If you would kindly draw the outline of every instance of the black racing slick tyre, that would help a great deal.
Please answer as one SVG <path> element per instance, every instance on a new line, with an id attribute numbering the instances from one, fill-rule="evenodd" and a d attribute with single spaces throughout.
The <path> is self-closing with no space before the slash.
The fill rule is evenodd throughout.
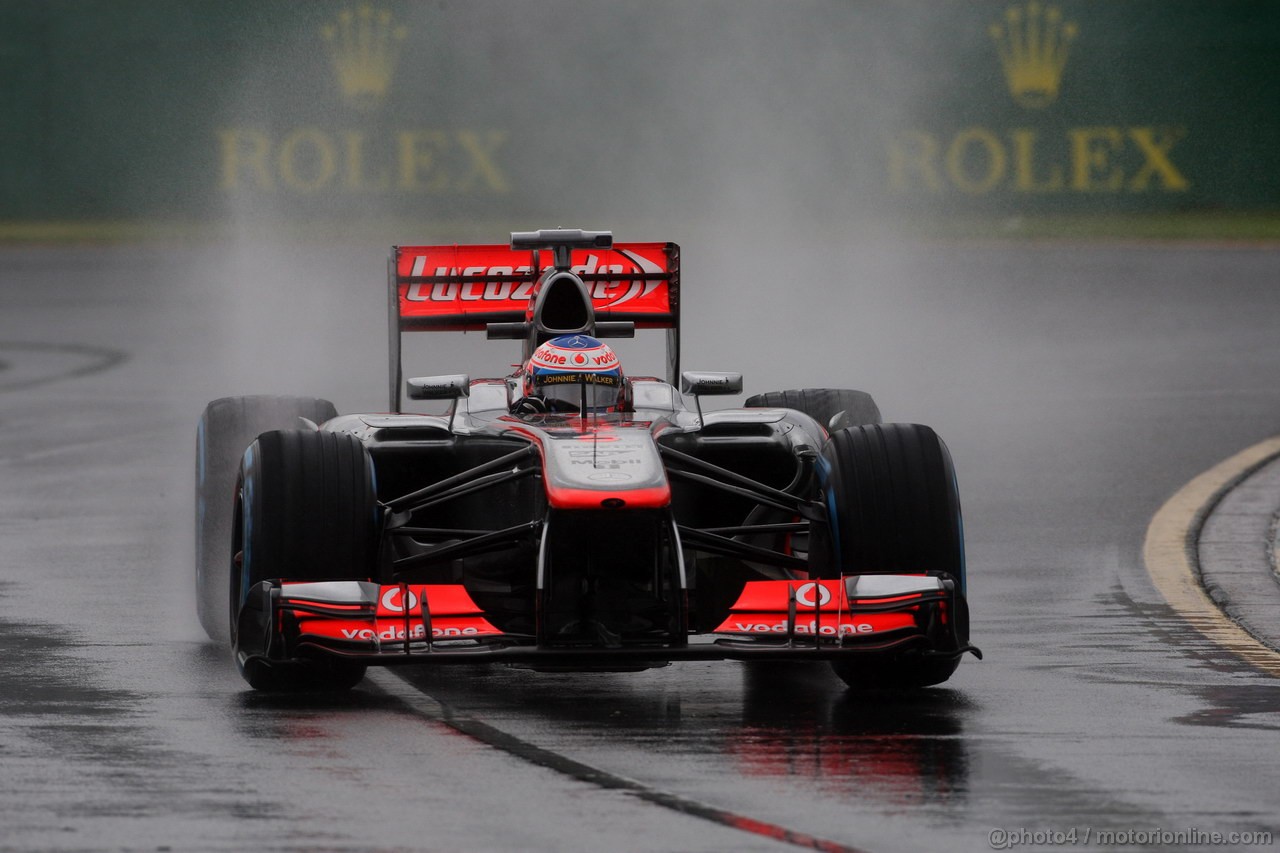
<path id="1" fill-rule="evenodd" d="M 820 476 L 829 522 L 812 526 L 811 564 L 818 575 L 829 577 L 851 574 L 945 572 L 952 577 L 962 594 L 966 585 L 962 518 L 953 465 L 948 448 L 930 427 L 910 424 L 882 424 L 835 430 L 823 449 Z M 916 688 L 944 682 L 955 671 L 959 659 L 927 658 L 910 652 L 884 657 L 851 657 L 833 662 L 835 672 L 853 688 Z M 967 642 L 967 612 L 956 616 Z"/>
<path id="2" fill-rule="evenodd" d="M 798 410 L 812 417 L 825 427 L 832 429 L 867 424 L 877 424 L 881 422 L 881 413 L 872 396 L 866 392 L 846 389 L 803 389 L 768 392 L 750 397 L 745 402 L 745 407 L 777 407 Z"/>
<path id="3" fill-rule="evenodd" d="M 290 429 L 303 426 L 302 418 L 318 424 L 337 416 L 336 408 L 327 400 L 305 397 L 279 396 L 224 397 L 208 404 L 198 424 L 195 475 L 195 574 L 197 613 L 202 626 L 212 640 L 227 642 L 226 595 L 231 554 L 230 547 L 233 501 L 238 469 L 244 451 L 260 433 L 276 429 Z"/>
<path id="4" fill-rule="evenodd" d="M 364 678 L 365 665 L 341 661 L 318 660 L 301 663 L 273 663 L 247 654 L 245 649 L 265 654 L 274 637 L 249 636 L 245 611 L 262 608 L 249 598 L 259 582 L 276 579 L 312 581 L 369 579 L 375 571 L 380 530 L 380 510 L 376 499 L 373 466 L 364 444 L 351 435 L 313 430 L 280 430 L 261 434 L 245 452 L 240 469 L 231 542 L 233 551 L 230 584 L 230 629 L 238 667 L 249 685 L 260 690 L 318 689 L 346 690 Z"/>

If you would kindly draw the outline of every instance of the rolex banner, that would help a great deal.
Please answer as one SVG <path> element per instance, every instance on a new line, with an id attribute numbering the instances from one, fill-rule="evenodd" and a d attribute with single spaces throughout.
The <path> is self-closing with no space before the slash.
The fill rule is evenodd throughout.
<path id="1" fill-rule="evenodd" d="M 526 3 L 513 0 L 185 0 L 6 0 L 0 11 L 0 221 L 216 222 L 246 216 L 287 221 L 492 221 L 546 224 L 552 218 L 709 217 L 755 209 L 763 220 L 910 214 L 994 215 L 1280 209 L 1280 4 L 1269 0 L 786 0 L 605 0 Z"/>

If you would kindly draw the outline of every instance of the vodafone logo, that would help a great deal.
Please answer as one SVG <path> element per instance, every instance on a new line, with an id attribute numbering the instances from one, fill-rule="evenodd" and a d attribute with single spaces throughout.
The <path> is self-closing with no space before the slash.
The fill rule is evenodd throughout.
<path id="1" fill-rule="evenodd" d="M 404 613 L 404 608 L 401 597 L 401 591 L 399 587 L 390 587 L 385 590 L 381 598 L 380 603 L 383 609 L 395 613 Z M 420 603 L 417 595 L 411 591 L 408 592 L 408 606 L 410 610 L 416 610 Z"/>
<path id="2" fill-rule="evenodd" d="M 345 628 L 339 629 L 343 640 L 355 640 L 403 641 L 407 638 L 403 626 L 389 626 L 377 631 L 370 628 L 349 629 Z M 479 636 L 481 632 L 473 625 L 463 627 L 433 627 L 431 633 L 432 639 Z M 425 627 L 419 622 L 413 625 L 408 635 L 408 639 L 424 639 L 426 635 Z"/>
<path id="3" fill-rule="evenodd" d="M 868 623 L 842 623 L 838 626 L 825 624 L 819 626 L 812 620 L 807 623 L 797 623 L 792 627 L 796 635 L 840 636 L 875 633 L 875 627 Z M 742 634 L 786 634 L 788 630 L 788 622 L 783 621 L 774 623 L 734 622 L 721 627 L 719 631 Z"/>
<path id="4" fill-rule="evenodd" d="M 606 371 L 616 368 L 619 362 L 615 353 L 609 348 L 596 342 L 592 345 L 588 345 L 587 341 L 593 340 L 576 337 L 567 341 L 556 340 L 543 343 L 533 354 L 530 362 L 534 367 L 561 368 L 572 368 L 585 371 Z M 573 347 L 586 347 L 579 350 Z"/>
<path id="5" fill-rule="evenodd" d="M 831 601 L 832 595 L 827 588 L 816 583 L 810 582 L 796 588 L 796 600 L 799 605 L 808 607 L 825 606 Z M 814 596 L 815 589 L 817 591 L 819 600 L 815 603 Z"/>

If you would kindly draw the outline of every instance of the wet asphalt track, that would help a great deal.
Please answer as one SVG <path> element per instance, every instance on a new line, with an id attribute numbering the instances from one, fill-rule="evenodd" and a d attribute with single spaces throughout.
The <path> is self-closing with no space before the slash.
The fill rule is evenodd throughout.
<path id="1" fill-rule="evenodd" d="M 742 289 L 753 248 L 741 239 L 679 238 L 685 249 L 686 368 L 744 370 L 749 390 L 843 384 L 873 391 L 888 418 L 932 423 L 952 446 L 965 503 L 975 640 L 988 659 L 965 662 L 948 686 L 905 697 L 849 695 L 827 672 L 747 673 L 735 664 L 688 664 L 636 675 L 545 675 L 481 668 L 378 676 L 342 700 L 274 699 L 247 692 L 223 649 L 204 643 L 192 611 L 190 525 L 194 426 L 205 400 L 230 393 L 275 392 L 329 395 L 343 412 L 384 407 L 383 246 L 8 249 L 0 259 L 0 850 L 780 850 L 811 841 L 862 850 L 988 849 L 991 830 L 1076 832 L 1074 849 L 1095 849 L 1097 831 L 1280 831 L 1280 684 L 1196 635 L 1157 595 L 1141 564 L 1142 537 L 1153 512 L 1188 479 L 1241 448 L 1280 432 L 1280 253 L 1263 249 L 1115 247 L 877 247 L 799 254 L 799 283 Z M 422 352 L 422 374 L 472 370 L 471 361 L 442 343 Z M 505 348 L 468 338 L 465 350 Z"/>

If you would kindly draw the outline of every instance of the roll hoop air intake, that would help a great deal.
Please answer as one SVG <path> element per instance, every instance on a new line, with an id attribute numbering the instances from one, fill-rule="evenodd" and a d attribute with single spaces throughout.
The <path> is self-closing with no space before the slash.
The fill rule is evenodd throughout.
<path id="1" fill-rule="evenodd" d="M 558 336 L 572 334 L 585 334 L 600 338 L 628 338 L 634 336 L 635 324 L 630 321 L 597 321 L 589 291 L 581 277 L 571 270 L 572 249 L 610 249 L 613 245 L 613 234 L 607 231 L 586 231 L 579 229 L 544 229 L 531 232 L 511 232 L 511 249 L 528 249 L 535 252 L 535 265 L 541 266 L 538 252 L 549 249 L 553 254 L 553 265 L 542 274 L 535 288 L 530 317 L 524 322 L 489 323 L 486 328 L 487 338 L 494 339 L 524 340 L 525 344 L 523 358 L 527 361 L 539 344 Z"/>

